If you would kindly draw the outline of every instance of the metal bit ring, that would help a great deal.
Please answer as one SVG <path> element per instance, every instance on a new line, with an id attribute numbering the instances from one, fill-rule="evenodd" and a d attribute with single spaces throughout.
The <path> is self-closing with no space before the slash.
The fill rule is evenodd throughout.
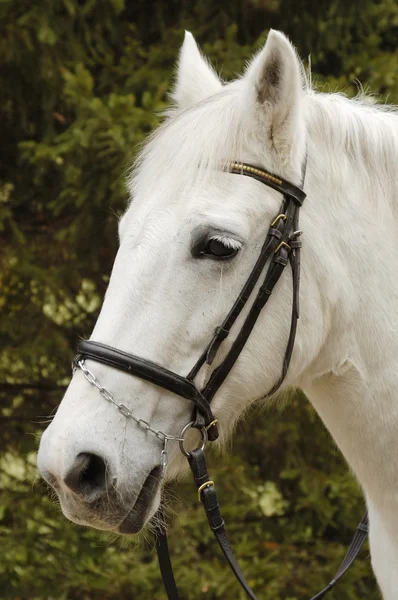
<path id="1" fill-rule="evenodd" d="M 188 457 L 189 459 L 190 453 L 185 449 L 184 445 L 185 435 L 188 430 L 194 425 L 194 421 L 191 421 L 183 428 L 180 435 L 179 444 L 180 449 L 184 456 Z M 201 451 L 205 450 L 208 440 L 208 432 L 203 426 L 200 431 L 201 433 L 202 442 Z"/>

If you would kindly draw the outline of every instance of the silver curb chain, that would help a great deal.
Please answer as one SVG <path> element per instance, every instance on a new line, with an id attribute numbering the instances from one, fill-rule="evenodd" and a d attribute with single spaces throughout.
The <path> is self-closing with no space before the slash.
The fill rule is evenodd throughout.
<path id="1" fill-rule="evenodd" d="M 174 436 L 168 434 L 160 430 L 155 429 L 146 421 L 134 415 L 130 409 L 124 404 L 118 401 L 108 389 L 101 385 L 99 381 L 96 377 L 86 366 L 84 360 L 80 360 L 76 362 L 78 366 L 82 371 L 84 376 L 88 382 L 96 387 L 103 398 L 107 401 L 115 405 L 121 414 L 126 418 L 134 420 L 141 428 L 154 434 L 157 438 L 163 442 L 160 458 L 160 465 L 162 469 L 162 477 L 164 477 L 168 462 L 167 443 L 170 441 L 177 441 L 182 445 L 184 441 L 184 437 Z M 76 369 L 76 365 L 72 366 L 74 372 Z M 186 428 L 184 428 L 184 434 Z"/>

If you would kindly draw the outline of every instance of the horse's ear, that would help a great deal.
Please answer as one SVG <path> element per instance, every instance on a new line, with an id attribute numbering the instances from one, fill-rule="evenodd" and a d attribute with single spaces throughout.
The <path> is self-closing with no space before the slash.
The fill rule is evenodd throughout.
<path id="1" fill-rule="evenodd" d="M 174 89 L 171 94 L 172 99 L 178 108 L 185 109 L 206 98 L 219 91 L 222 87 L 222 83 L 213 69 L 201 54 L 196 43 L 194 38 L 191 33 L 186 31 L 184 41 L 181 48 L 177 71 L 176 83 Z"/>
<path id="2" fill-rule="evenodd" d="M 248 101 L 253 107 L 253 100 L 255 105 L 256 130 L 262 132 L 280 156 L 288 160 L 291 155 L 296 137 L 300 132 L 303 122 L 301 111 L 301 102 L 303 95 L 303 79 L 301 63 L 297 56 L 294 48 L 289 41 L 282 33 L 271 29 L 263 50 L 256 56 L 248 67 L 244 77 L 248 85 L 247 91 L 249 95 Z"/>

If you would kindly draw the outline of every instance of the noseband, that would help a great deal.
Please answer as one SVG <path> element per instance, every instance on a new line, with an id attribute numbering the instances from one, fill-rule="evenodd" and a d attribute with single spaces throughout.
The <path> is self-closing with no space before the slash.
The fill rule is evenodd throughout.
<path id="1" fill-rule="evenodd" d="M 218 422 L 211 409 L 211 401 L 230 372 L 243 349 L 260 314 L 270 297 L 286 266 L 290 263 L 292 274 L 292 304 L 289 336 L 280 375 L 278 379 L 264 397 L 274 394 L 280 387 L 286 377 L 292 354 L 299 315 L 300 247 L 299 212 L 306 195 L 302 189 L 278 176 L 244 163 L 232 162 L 229 168 L 230 173 L 250 177 L 280 192 L 283 198 L 279 211 L 269 226 L 259 255 L 239 295 L 222 323 L 217 327 L 209 343 L 187 376 L 182 376 L 151 361 L 95 341 L 84 341 L 79 344 L 73 363 L 74 369 L 80 368 L 88 381 L 96 386 L 105 399 L 114 403 L 122 414 L 154 434 L 163 442 L 160 461 L 164 472 L 167 465 L 167 443 L 171 440 L 179 441 L 181 449 L 187 458 L 198 489 L 199 500 L 203 503 L 209 523 L 232 570 L 249 598 L 256 600 L 237 563 L 226 536 L 224 522 L 221 516 L 214 485 L 208 474 L 204 453 L 207 440 L 212 441 L 218 439 Z M 85 359 L 91 359 L 135 376 L 186 399 L 193 405 L 192 420 L 184 428 L 180 436 L 173 436 L 153 428 L 150 424 L 134 415 L 129 408 L 117 401 L 109 390 L 103 387 L 85 364 Z M 203 364 L 212 365 L 223 342 L 230 334 L 232 328 L 260 281 L 260 284 L 241 327 L 222 362 L 213 371 L 201 390 L 193 383 Z M 157 549 L 163 581 L 169 600 L 179 600 L 168 551 L 167 538 L 164 528 L 159 528 L 157 534 Z M 358 528 L 349 550 L 337 574 L 330 584 L 311 600 L 320 600 L 331 589 L 352 563 L 367 536 L 367 517 L 366 513 Z M 201 431 L 203 446 L 191 452 L 185 451 L 184 440 L 186 431 L 192 427 Z M 304 166 L 302 177 L 303 187 L 305 174 Z"/>

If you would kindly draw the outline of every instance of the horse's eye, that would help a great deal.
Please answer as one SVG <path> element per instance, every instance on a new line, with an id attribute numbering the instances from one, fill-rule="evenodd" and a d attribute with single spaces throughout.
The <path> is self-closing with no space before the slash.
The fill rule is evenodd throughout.
<path id="1" fill-rule="evenodd" d="M 230 259 L 237 255 L 241 247 L 240 243 L 233 240 L 225 239 L 225 240 L 215 237 L 209 239 L 200 254 L 201 256 L 206 257 L 212 258 L 218 260 L 225 260 Z"/>
<path id="2" fill-rule="evenodd" d="M 193 244 L 191 248 L 191 256 L 196 259 L 205 258 L 213 260 L 224 261 L 230 260 L 236 256 L 243 246 L 243 242 L 239 238 L 237 234 L 224 231 L 219 231 L 213 228 L 205 230 L 199 229 L 193 233 Z"/>

